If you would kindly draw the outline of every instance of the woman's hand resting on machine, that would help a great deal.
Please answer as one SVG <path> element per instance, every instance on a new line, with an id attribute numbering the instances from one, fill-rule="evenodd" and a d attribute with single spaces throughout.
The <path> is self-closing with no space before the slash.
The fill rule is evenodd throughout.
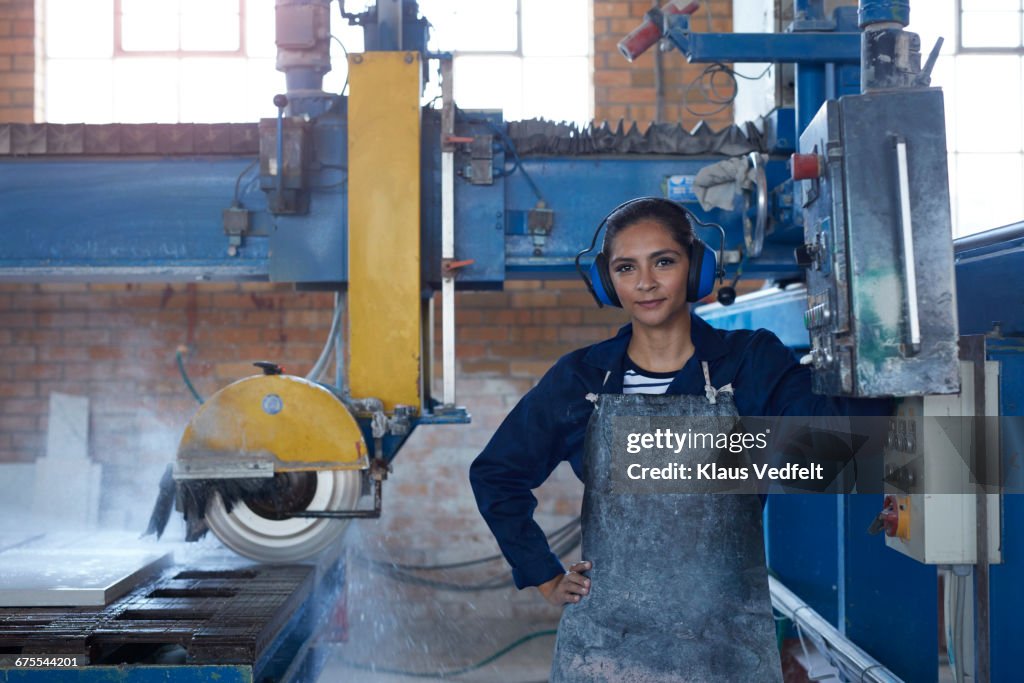
<path id="1" fill-rule="evenodd" d="M 538 589 L 546 600 L 556 606 L 561 606 L 567 603 L 578 603 L 584 595 L 589 594 L 590 580 L 581 573 L 591 569 L 593 564 L 589 561 L 579 561 L 571 566 L 567 573 L 559 575 L 548 581 L 539 585 Z"/>

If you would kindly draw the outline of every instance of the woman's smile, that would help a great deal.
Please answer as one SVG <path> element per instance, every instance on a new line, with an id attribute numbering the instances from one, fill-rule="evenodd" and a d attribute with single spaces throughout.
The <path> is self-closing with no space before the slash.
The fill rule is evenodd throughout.
<path id="1" fill-rule="evenodd" d="M 667 300 L 664 298 L 659 298 L 657 299 L 647 300 L 641 301 L 637 301 L 636 305 L 649 310 L 656 308 Z"/>

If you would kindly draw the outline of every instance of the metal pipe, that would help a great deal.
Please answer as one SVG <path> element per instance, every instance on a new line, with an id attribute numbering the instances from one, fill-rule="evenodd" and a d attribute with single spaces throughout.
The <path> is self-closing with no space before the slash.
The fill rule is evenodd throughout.
<path id="1" fill-rule="evenodd" d="M 278 106 L 278 112 L 276 124 L 276 188 L 277 196 L 276 200 L 279 204 L 283 202 L 283 188 L 284 170 L 283 147 L 283 122 L 284 110 L 288 100 L 279 96 L 275 96 L 275 102 Z"/>
<path id="2" fill-rule="evenodd" d="M 333 346 L 335 359 L 334 385 L 341 390 L 342 395 L 347 396 L 349 395 L 347 380 L 345 372 L 345 348 L 343 344 L 344 331 L 339 325 Z M 335 305 L 339 307 L 342 305 L 344 295 L 340 291 L 336 293 Z"/>
<path id="3" fill-rule="evenodd" d="M 909 0 L 860 0 L 858 13 L 859 25 L 862 29 L 861 40 L 861 92 L 865 93 L 877 90 L 887 90 L 919 86 L 921 77 L 919 40 L 917 35 L 903 30 L 909 23 Z"/>
<path id="4" fill-rule="evenodd" d="M 963 237 L 954 240 L 954 251 L 958 253 L 990 246 L 1019 239 L 1024 238 L 1024 221 L 1017 223 L 995 228 L 989 230 Z"/>
<path id="5" fill-rule="evenodd" d="M 796 94 L 795 111 L 798 139 L 825 101 L 828 95 L 827 79 L 825 66 L 819 63 L 797 62 L 794 66 L 794 78 L 796 82 Z M 793 22 L 825 20 L 823 0 L 794 0 L 793 11 Z"/>
<path id="6" fill-rule="evenodd" d="M 379 36 L 379 50 L 392 50 L 397 51 L 403 49 L 402 16 L 403 0 L 377 0 L 376 4 Z"/>
<path id="7" fill-rule="evenodd" d="M 848 680 L 854 680 L 864 683 L 902 683 L 902 680 L 844 636 L 826 620 L 779 581 L 769 575 L 769 585 L 773 607 L 789 619 L 808 636 L 841 672 L 846 674 Z"/>
<path id="8" fill-rule="evenodd" d="M 441 261 L 448 266 L 455 257 L 454 242 L 455 219 L 454 210 L 454 146 L 449 138 L 454 135 L 453 59 L 441 59 L 442 117 L 442 167 L 441 180 L 442 228 Z M 448 267 L 442 269 L 442 401 L 445 407 L 455 407 L 455 331 L 454 308 L 455 290 L 454 283 L 455 271 Z"/>
<path id="9" fill-rule="evenodd" d="M 329 360 L 332 351 L 337 343 L 342 311 L 343 309 L 342 301 L 342 296 L 340 292 L 335 292 L 333 315 L 326 342 L 315 364 L 307 374 L 306 379 L 316 382 L 319 380 Z"/>
<path id="10" fill-rule="evenodd" d="M 665 92 L 663 74 L 663 54 L 660 48 L 660 44 L 656 44 L 654 55 L 653 72 L 655 96 L 655 109 L 654 122 L 659 123 L 664 121 Z M 659 0 L 651 0 L 652 7 L 657 8 Z"/>
<path id="11" fill-rule="evenodd" d="M 986 442 L 986 419 L 987 414 L 986 399 L 986 339 L 984 335 L 961 336 L 961 344 L 965 342 L 973 368 L 974 414 L 974 466 L 978 485 L 975 501 L 976 520 L 975 615 L 975 632 L 976 680 L 985 683 L 990 682 L 990 594 L 989 584 L 990 574 L 988 538 L 988 446 Z"/>
<path id="12" fill-rule="evenodd" d="M 796 93 L 796 104 L 795 111 L 797 122 L 797 135 L 801 134 L 811 122 L 825 100 L 826 82 L 825 66 L 821 64 L 797 63 L 795 67 Z"/>

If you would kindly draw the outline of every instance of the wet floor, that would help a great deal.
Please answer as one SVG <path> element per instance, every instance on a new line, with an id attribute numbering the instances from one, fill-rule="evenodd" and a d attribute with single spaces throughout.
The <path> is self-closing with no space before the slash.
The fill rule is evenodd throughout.
<path id="1" fill-rule="evenodd" d="M 367 640 L 353 633 L 348 643 L 338 643 L 326 648 L 327 660 L 319 679 L 320 683 L 337 683 L 347 681 L 371 683 L 408 683 L 426 680 L 455 680 L 469 682 L 534 683 L 548 680 L 555 637 L 544 632 L 557 629 L 557 622 L 479 621 L 468 628 L 462 623 L 456 628 L 435 622 L 410 623 L 402 637 L 390 644 L 379 644 L 372 649 L 366 646 Z M 500 655 L 485 664 L 479 665 L 495 655 Z M 466 671 L 451 679 L 457 670 Z"/>
<path id="2" fill-rule="evenodd" d="M 518 590 L 511 585 L 508 569 L 503 560 L 443 571 L 396 571 L 397 567 L 364 560 L 390 556 L 384 540 L 372 534 L 361 534 L 357 524 L 346 539 L 349 551 L 342 609 L 336 610 L 321 633 L 320 649 L 326 660 L 319 681 L 329 683 L 348 681 L 387 683 L 444 679 L 471 682 L 531 683 L 548 680 L 561 610 L 545 602 L 535 589 Z"/>

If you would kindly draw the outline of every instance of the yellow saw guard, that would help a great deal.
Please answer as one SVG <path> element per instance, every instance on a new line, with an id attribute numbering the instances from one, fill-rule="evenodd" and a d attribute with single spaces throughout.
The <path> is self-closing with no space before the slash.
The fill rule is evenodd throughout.
<path id="1" fill-rule="evenodd" d="M 187 426 L 179 446 L 174 478 L 181 480 L 249 479 L 266 481 L 266 488 L 234 501 L 229 510 L 219 490 L 212 493 L 204 517 L 209 528 L 227 546 L 241 555 L 262 562 L 293 562 L 311 558 L 338 541 L 350 520 L 300 517 L 280 513 L 282 506 L 286 512 L 354 510 L 361 494 L 363 473 L 369 466 L 367 448 L 357 422 L 339 398 L 325 388 L 302 378 L 285 375 L 261 375 L 244 378 L 220 390 L 206 401 Z"/>
<path id="2" fill-rule="evenodd" d="M 285 375 L 258 375 L 239 380 L 220 390 L 205 402 L 186 427 L 178 451 L 179 471 L 184 466 L 196 466 L 206 470 L 215 468 L 215 463 L 245 462 L 272 463 L 274 472 L 330 470 L 360 470 L 369 468 L 367 447 L 357 421 L 338 398 L 327 389 L 300 377 Z M 211 467 L 202 466 L 205 459 Z M 243 476 L 236 472 L 227 476 Z"/>

